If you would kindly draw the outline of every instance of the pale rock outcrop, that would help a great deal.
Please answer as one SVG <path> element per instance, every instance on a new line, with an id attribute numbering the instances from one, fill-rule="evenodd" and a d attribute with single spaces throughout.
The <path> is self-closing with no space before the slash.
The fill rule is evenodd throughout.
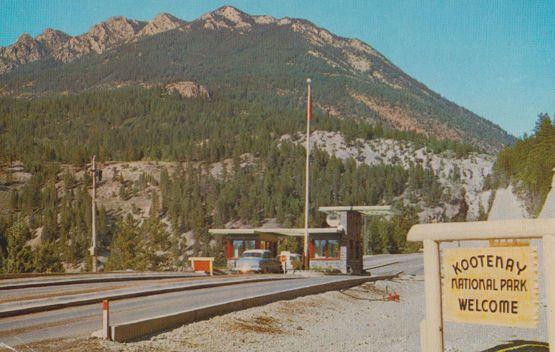
<path id="1" fill-rule="evenodd" d="M 496 190 L 495 195 L 488 217 L 488 221 L 495 220 L 522 219 L 530 217 L 524 204 L 516 195 L 512 186 L 505 188 L 500 188 Z"/>
<path id="2" fill-rule="evenodd" d="M 47 55 L 47 51 L 43 44 L 26 33 L 25 33 L 20 36 L 15 44 L 11 46 L 3 48 L 0 48 L 0 56 L 3 57 L 6 61 L 10 61 L 17 65 L 29 63 L 41 59 Z"/>
<path id="3" fill-rule="evenodd" d="M 476 220 L 480 214 L 480 209 L 487 211 L 491 191 L 484 190 L 486 177 L 492 174 L 495 157 L 485 154 L 472 154 L 465 158 L 457 158 L 449 153 L 434 154 L 425 147 L 417 148 L 413 143 L 387 139 L 378 139 L 368 140 L 358 139 L 350 143 L 347 142 L 342 134 L 338 132 L 320 131 L 312 131 L 311 136 L 311 148 L 316 147 L 342 160 L 353 158 L 357 164 L 376 165 L 382 164 L 393 165 L 398 165 L 406 169 L 418 164 L 434 171 L 443 187 L 450 192 L 454 200 L 460 193 L 464 193 L 465 202 L 469 205 L 467 220 Z M 457 204 L 444 203 L 437 207 L 432 208 L 420 203 L 422 210 L 419 215 L 422 222 L 433 221 L 442 217 L 451 218 L 457 213 L 459 209 Z M 281 141 L 290 141 L 304 145 L 306 140 L 303 134 L 293 136 L 287 135 L 281 137 Z"/>
<path id="4" fill-rule="evenodd" d="M 92 27 L 90 31 L 83 35 L 71 38 L 63 47 L 59 52 L 54 54 L 55 58 L 63 62 L 68 62 L 86 54 L 92 53 L 101 54 L 116 45 L 131 41 L 139 31 L 146 23 L 121 17 L 114 17 L 106 21 Z"/>
<path id="5" fill-rule="evenodd" d="M 187 23 L 167 13 L 162 13 L 157 15 L 153 20 L 149 22 L 139 31 L 138 35 L 142 37 L 143 36 L 148 36 L 157 34 L 178 28 L 181 28 Z"/>
<path id="6" fill-rule="evenodd" d="M 202 23 L 203 28 L 213 30 L 218 29 L 235 30 L 239 32 L 244 32 L 250 30 L 255 22 L 253 18 L 247 14 L 242 12 L 235 8 L 230 6 L 225 6 L 206 14 L 201 17 L 199 21 Z"/>
<path id="7" fill-rule="evenodd" d="M 50 52 L 55 52 L 61 49 L 68 41 L 71 37 L 65 33 L 61 31 L 50 28 L 48 28 L 35 38 L 44 45 Z"/>
<path id="8" fill-rule="evenodd" d="M 547 196 L 542 209 L 538 217 L 543 219 L 548 218 L 555 218 L 555 167 L 553 170 L 554 173 L 551 186 L 551 189 Z"/>
<path id="9" fill-rule="evenodd" d="M 260 15 L 262 16 L 253 16 L 254 21 L 258 24 L 266 25 L 270 24 L 274 24 L 278 22 L 274 17 L 265 15 Z"/>
<path id="10" fill-rule="evenodd" d="M 48 28 L 41 34 L 34 38 L 27 34 L 23 34 L 14 45 L 0 48 L 0 74 L 6 73 L 22 65 L 48 57 L 52 57 L 57 60 L 65 63 L 70 62 L 81 56 L 91 53 L 101 54 L 107 50 L 135 39 L 140 31 L 147 23 L 129 19 L 120 16 L 111 18 L 92 27 L 88 32 L 81 35 L 72 37 L 60 31 Z"/>
<path id="11" fill-rule="evenodd" d="M 201 97 L 208 98 L 209 94 L 208 90 L 203 86 L 197 83 L 190 81 L 181 81 L 179 82 L 175 82 L 165 85 L 166 90 L 171 93 L 175 93 L 185 98 L 192 98 Z"/>

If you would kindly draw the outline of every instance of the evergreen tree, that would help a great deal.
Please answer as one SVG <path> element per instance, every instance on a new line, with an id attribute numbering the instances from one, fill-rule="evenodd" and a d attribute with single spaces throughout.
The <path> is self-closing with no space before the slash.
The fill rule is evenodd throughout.
<path id="1" fill-rule="evenodd" d="M 457 214 L 453 217 L 452 221 L 458 222 L 462 222 L 466 221 L 469 208 L 469 207 L 466 201 L 466 193 L 464 189 L 462 189 L 461 194 L 459 197 L 459 208 Z"/>
<path id="2" fill-rule="evenodd" d="M 31 236 L 28 228 L 23 219 L 17 219 L 7 231 L 7 257 L 4 263 L 4 271 L 8 273 L 22 273 L 31 272 L 33 269 L 33 262 L 32 249 L 27 243 Z"/>
<path id="3" fill-rule="evenodd" d="M 124 270 L 131 269 L 140 270 L 145 269 L 149 264 L 145 262 L 145 258 L 141 244 L 141 231 L 135 219 L 129 214 L 126 218 L 118 223 L 114 238 L 110 248 L 111 250 L 111 254 L 107 263 L 106 268 L 108 270 Z"/>
<path id="4" fill-rule="evenodd" d="M 46 241 L 39 246 L 33 253 L 34 259 L 34 271 L 39 272 L 63 272 L 64 270 L 59 253 L 58 246 L 54 242 L 50 242 Z"/>
<path id="5" fill-rule="evenodd" d="M 552 170 L 555 166 L 555 126 L 551 118 L 548 114 L 539 114 L 533 135 L 525 136 L 513 145 L 502 150 L 498 155 L 494 168 L 497 181 L 509 181 L 520 191 L 524 191 L 530 196 L 531 212 L 537 214 L 540 210 L 543 204 L 551 186 L 552 174 Z"/>

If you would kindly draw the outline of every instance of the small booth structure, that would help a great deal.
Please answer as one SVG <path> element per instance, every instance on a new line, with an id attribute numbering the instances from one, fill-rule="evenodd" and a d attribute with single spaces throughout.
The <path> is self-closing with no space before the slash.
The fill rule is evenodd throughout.
<path id="1" fill-rule="evenodd" d="M 326 221 L 330 226 L 335 226 L 343 231 L 342 235 L 337 240 L 338 244 L 332 243 L 334 245 L 338 246 L 339 254 L 335 259 L 327 258 L 320 258 L 316 255 L 319 249 L 317 246 L 318 242 L 318 235 L 310 239 L 309 246 L 314 244 L 314 256 L 310 256 L 310 264 L 311 268 L 330 268 L 339 270 L 343 273 L 350 273 L 355 275 L 359 275 L 363 273 L 363 258 L 364 238 L 363 233 L 365 216 L 384 216 L 388 217 L 394 214 L 390 206 L 332 206 L 328 207 L 320 207 L 318 210 L 327 214 Z M 326 243 L 329 249 L 329 241 Z"/>
<path id="2" fill-rule="evenodd" d="M 336 207 L 320 207 L 319 210 L 328 214 L 326 221 L 330 227 L 324 228 L 309 228 L 309 261 L 311 269 L 335 269 L 343 273 L 362 274 L 363 270 L 363 216 L 389 216 L 393 214 L 390 206 L 340 206 Z M 236 261 L 245 250 L 254 249 L 266 249 L 271 251 L 274 256 L 278 256 L 277 250 L 279 243 L 287 237 L 296 237 L 301 244 L 305 233 L 304 228 L 266 228 L 262 227 L 250 229 L 209 229 L 210 234 L 221 236 L 224 245 L 228 268 L 234 267 Z"/>
<path id="3" fill-rule="evenodd" d="M 244 229 L 210 229 L 209 232 L 214 235 L 221 236 L 224 247 L 224 251 L 227 261 L 227 268 L 233 268 L 236 261 L 244 251 L 252 249 L 263 249 L 270 250 L 273 256 L 278 256 L 278 246 L 281 241 L 289 237 L 295 237 L 301 244 L 304 234 L 304 229 L 292 228 L 262 228 Z M 320 239 L 316 242 L 321 245 L 331 240 L 337 243 L 343 232 L 340 228 L 309 228 L 309 236 Z M 332 249 L 328 250 L 321 250 L 321 254 L 328 253 L 334 256 L 336 252 Z M 310 246 L 312 255 L 314 255 L 314 245 Z M 302 249 L 302 244 L 298 247 Z"/>

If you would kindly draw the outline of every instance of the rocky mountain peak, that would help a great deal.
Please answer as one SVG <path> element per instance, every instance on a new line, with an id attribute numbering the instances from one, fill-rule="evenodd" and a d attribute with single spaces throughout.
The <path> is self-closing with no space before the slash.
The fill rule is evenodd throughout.
<path id="1" fill-rule="evenodd" d="M 213 12 L 213 13 L 224 17 L 232 21 L 238 21 L 241 19 L 246 18 L 250 18 L 251 16 L 247 14 L 232 6 L 227 5 L 229 6 L 224 6 L 214 11 Z"/>
<path id="2" fill-rule="evenodd" d="M 166 13 L 159 13 L 153 20 L 148 22 L 140 32 L 139 35 L 144 36 L 152 35 L 175 29 L 183 26 L 187 23 L 179 19 L 170 14 Z"/>
<path id="3" fill-rule="evenodd" d="M 160 13 L 151 21 L 148 23 L 163 24 L 165 23 L 182 24 L 186 22 L 168 13 Z"/>
<path id="4" fill-rule="evenodd" d="M 60 49 L 71 37 L 65 33 L 61 31 L 50 28 L 48 28 L 43 31 L 44 32 L 35 38 L 42 43 L 51 50 Z"/>
<path id="5" fill-rule="evenodd" d="M 92 52 L 100 54 L 118 45 L 131 41 L 136 38 L 138 33 L 146 24 L 146 22 L 128 19 L 119 15 L 118 17 L 113 17 L 92 27 L 87 33 L 74 37 L 70 38 L 59 51 L 52 53 L 57 60 L 64 62 L 69 62 L 81 56 Z"/>
<path id="6" fill-rule="evenodd" d="M 110 42 L 123 38 L 131 39 L 136 33 L 147 24 L 144 22 L 128 19 L 122 16 L 118 16 L 110 18 L 106 21 L 96 25 L 91 28 L 88 34 L 99 39 L 105 39 Z M 107 38 L 107 36 L 111 36 L 111 38 Z"/>
<path id="7" fill-rule="evenodd" d="M 16 64 L 24 64 L 41 59 L 42 58 L 47 55 L 46 50 L 42 44 L 27 33 L 23 33 L 18 39 L 15 44 L 9 47 L 1 48 L 0 52 L 0 56 Z"/>
<path id="8" fill-rule="evenodd" d="M 224 6 L 216 10 L 208 13 L 199 18 L 204 22 L 203 27 L 207 29 L 228 29 L 242 31 L 249 30 L 255 22 L 251 16 L 231 6 Z"/>
<path id="9" fill-rule="evenodd" d="M 34 38 L 27 33 L 24 33 L 17 39 L 16 44 L 22 44 L 34 42 Z"/>
<path id="10" fill-rule="evenodd" d="M 254 16 L 252 17 L 257 24 L 259 24 L 264 25 L 277 23 L 278 21 L 277 19 L 271 16 L 265 15 L 261 15 L 259 16 Z"/>

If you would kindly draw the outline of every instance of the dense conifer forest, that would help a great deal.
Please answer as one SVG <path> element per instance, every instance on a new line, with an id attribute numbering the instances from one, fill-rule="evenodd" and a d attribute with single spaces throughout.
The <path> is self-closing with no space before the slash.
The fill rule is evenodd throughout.
<path id="1" fill-rule="evenodd" d="M 303 209 L 304 147 L 281 140 L 280 136 L 304 131 L 304 111 L 289 110 L 216 98 L 183 99 L 159 89 L 127 88 L 118 90 L 84 92 L 76 95 L 47 97 L 35 99 L 2 98 L 0 105 L 0 139 L 2 166 L 20 160 L 33 177 L 20 189 L 10 191 L 8 209 L 0 215 L 0 249 L 3 272 L 60 271 L 63 263 L 87 265 L 91 226 L 90 173 L 78 178 L 67 167 L 83 168 L 94 153 L 100 161 L 164 160 L 182 162 L 176 172 L 163 171 L 159 181 L 160 195 L 152 194 L 152 208 L 148 218 L 142 221 L 109 213 L 99 204 L 97 229 L 103 253 L 108 256 L 106 269 L 165 269 L 182 265 L 187 244 L 178 234 L 192 231 L 196 238 L 195 252 L 222 256 L 211 244 L 208 228 L 236 221 L 255 226 L 272 217 L 285 226 L 301 226 Z M 324 218 L 316 209 L 320 205 L 365 204 L 371 205 L 389 203 L 408 190 L 432 206 L 444 196 L 442 188 L 432 170 L 415 165 L 407 170 L 399 166 L 357 164 L 354 159 L 341 160 L 317 149 L 312 154 L 312 226 L 324 226 Z M 431 138 L 412 132 L 402 132 L 364 122 L 347 121 L 328 116 L 316 115 L 313 122 L 314 130 L 342 131 L 348 140 L 386 138 L 409 141 L 437 152 L 450 150 L 463 157 L 475 149 L 468 145 Z M 401 211 L 390 221 L 371 222 L 372 234 L 367 251 L 372 253 L 409 251 L 404 238 L 409 227 L 417 221 L 417 208 L 396 204 Z M 233 168 L 218 176 L 211 175 L 208 170 L 211 164 L 229 158 L 233 160 Z M 144 188 L 147 183 L 159 183 L 146 175 L 131 188 Z M 35 231 L 41 232 L 41 243 L 32 249 L 29 243 Z M 240 166 L 240 156 L 247 153 L 255 160 L 249 165 Z M 119 196 L 124 200 L 132 189 L 121 187 Z"/>
<path id="2" fill-rule="evenodd" d="M 34 99 L 0 98 L 1 161 L 22 160 L 29 169 L 37 168 L 39 164 L 49 161 L 78 164 L 88 162 L 92 154 L 96 154 L 101 160 L 155 160 L 202 161 L 213 162 L 248 152 L 267 154 L 265 148 L 282 135 L 304 131 L 304 111 L 291 109 L 281 109 L 272 105 L 249 103 L 226 98 L 198 99 L 183 99 L 160 89 L 126 88 L 125 89 L 96 91 L 66 96 L 57 96 Z M 317 115 L 313 126 L 315 130 L 342 131 L 350 141 L 356 139 L 390 138 L 409 141 L 431 148 L 435 153 L 450 149 L 462 156 L 477 149 L 469 145 L 435 138 L 412 132 L 395 130 L 361 121 L 340 119 L 324 115 Z"/>
<path id="3" fill-rule="evenodd" d="M 526 135 L 512 146 L 506 148 L 499 153 L 495 167 L 497 177 L 499 182 L 503 184 L 513 183 L 519 191 L 524 191 L 530 199 L 530 206 L 533 214 L 537 214 L 540 210 L 550 189 L 553 175 L 552 169 L 555 168 L 555 126 L 551 117 L 547 114 L 539 114 L 535 128 L 532 135 Z"/>

